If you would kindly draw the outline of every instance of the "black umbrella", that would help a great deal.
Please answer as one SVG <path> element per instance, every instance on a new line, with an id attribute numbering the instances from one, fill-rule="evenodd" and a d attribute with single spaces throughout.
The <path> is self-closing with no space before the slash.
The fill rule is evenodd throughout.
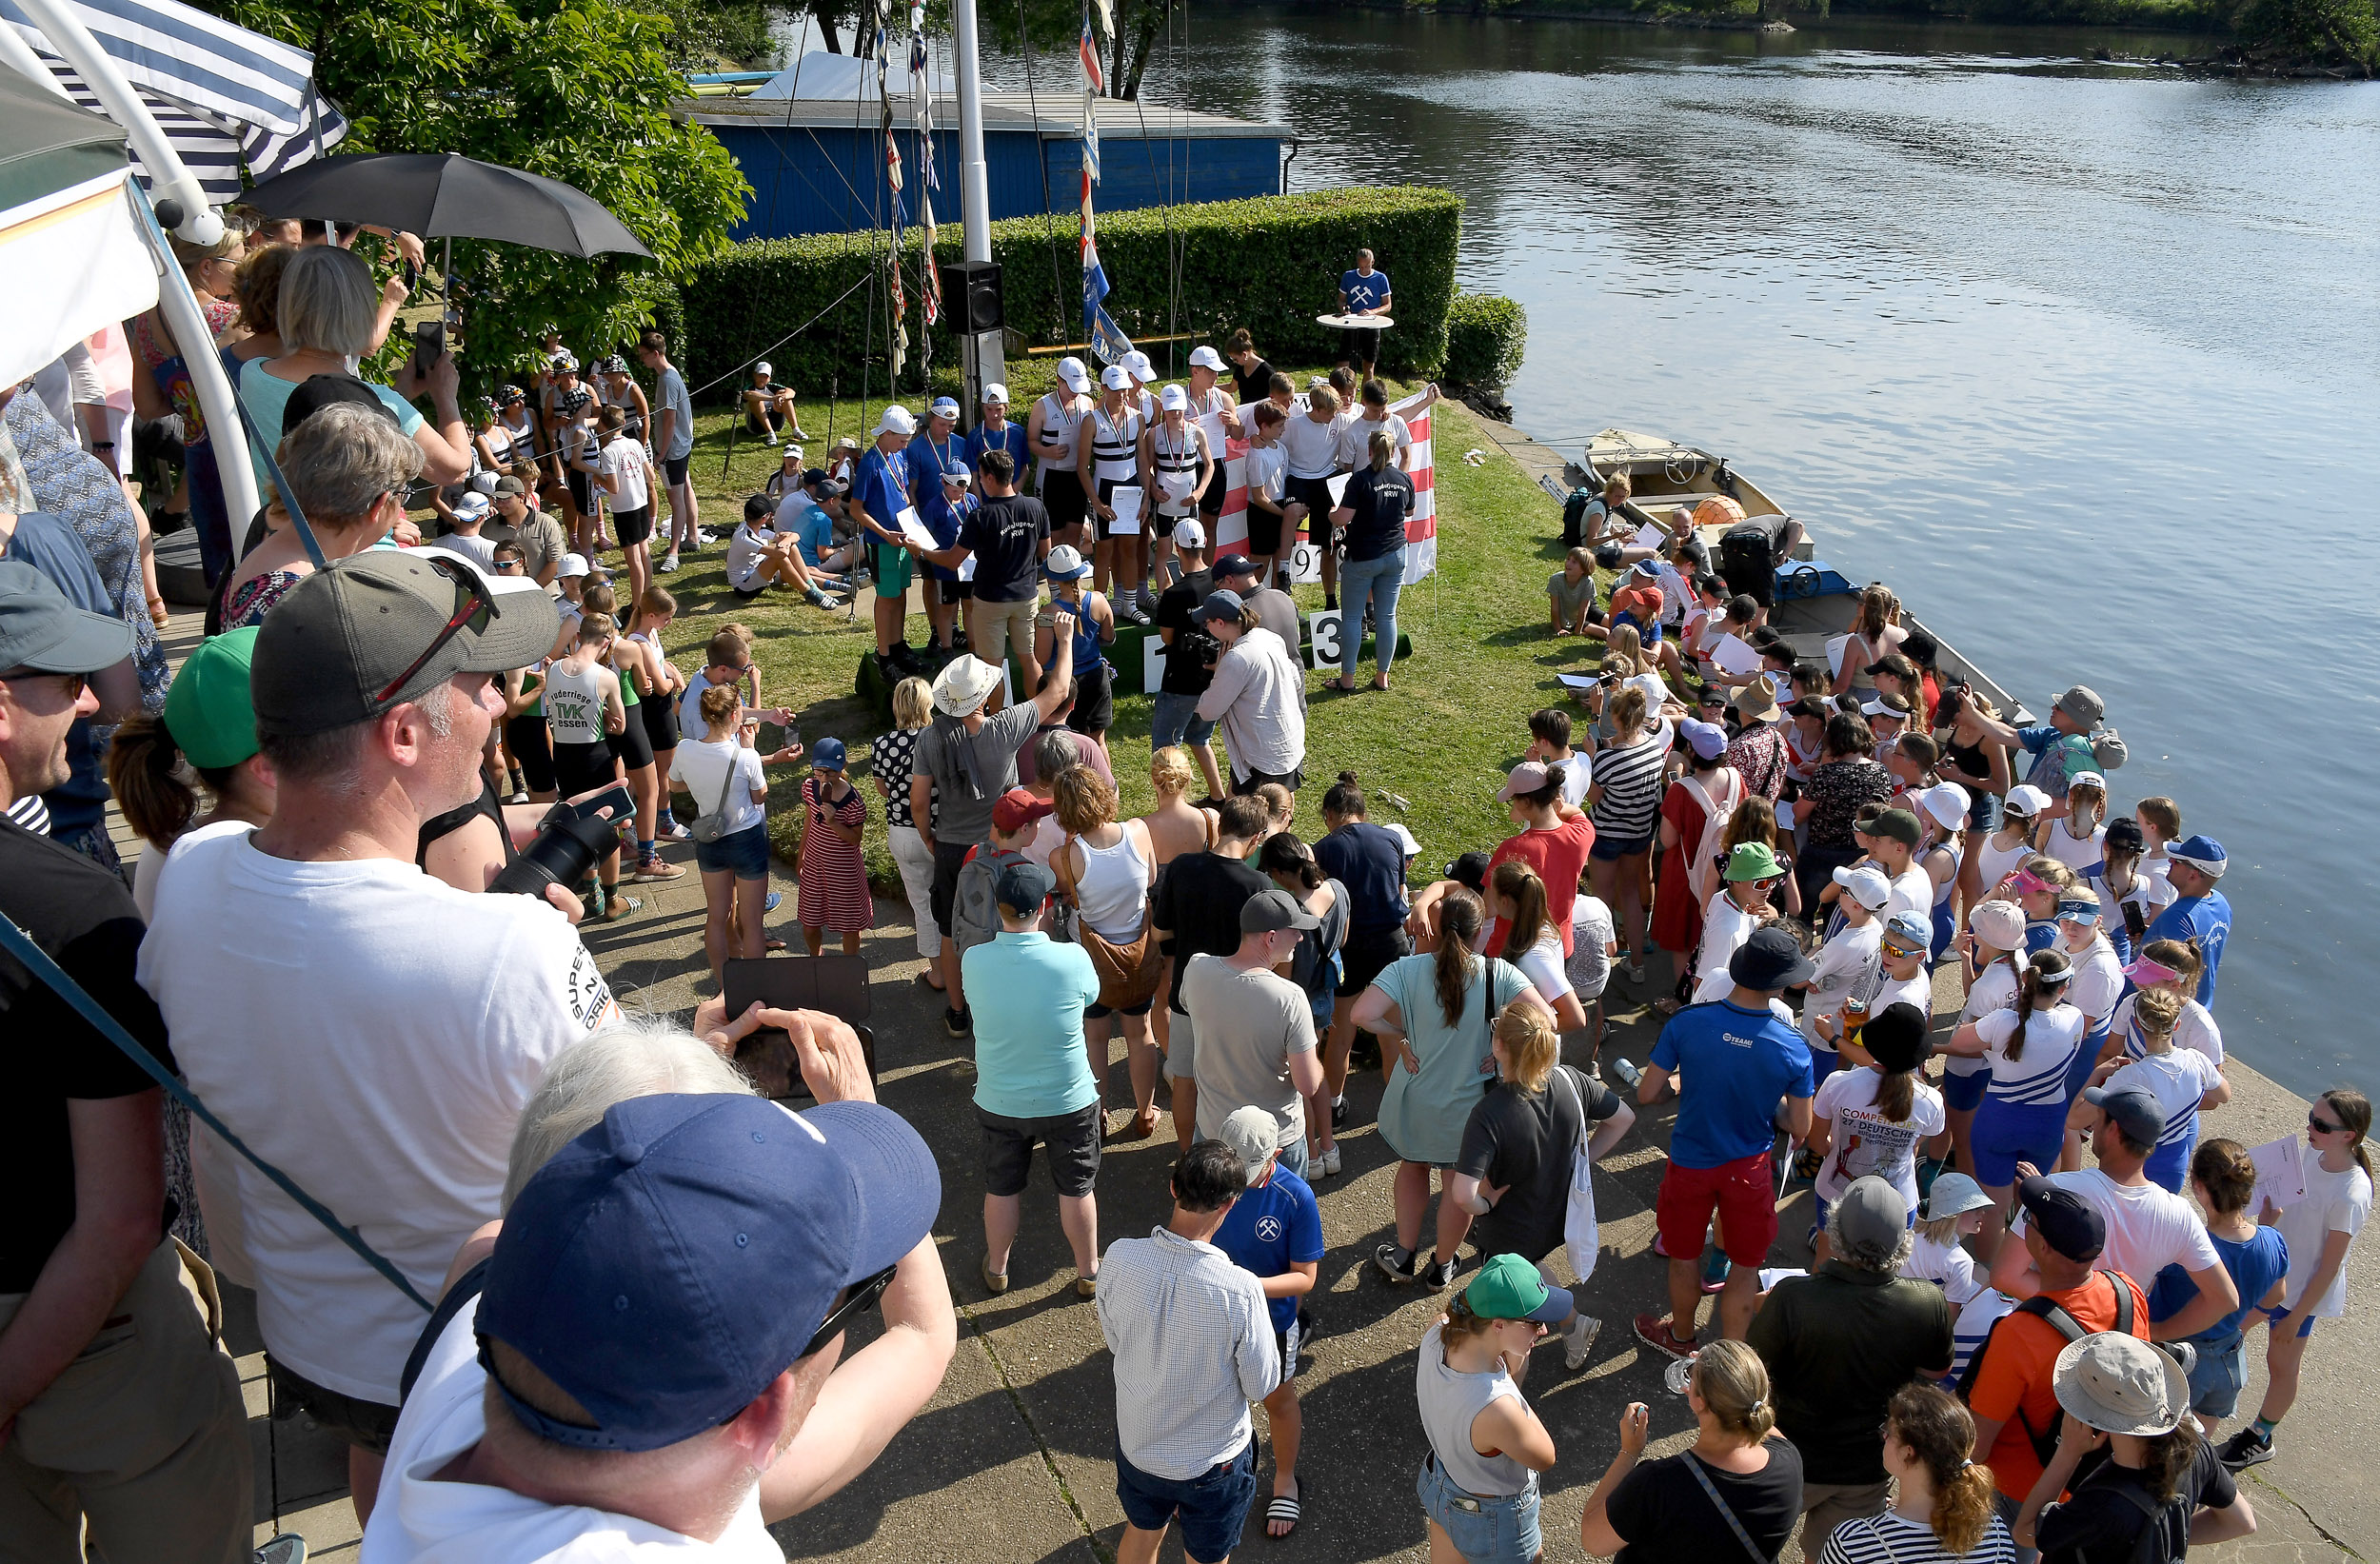
<path id="1" fill-rule="evenodd" d="M 651 251 L 594 198 L 559 181 L 454 154 L 387 154 L 334 156 L 311 161 L 257 185 L 244 200 L 268 217 L 314 219 L 381 227 L 422 236 L 491 240 L 584 257 L 613 251 L 650 257 Z"/>

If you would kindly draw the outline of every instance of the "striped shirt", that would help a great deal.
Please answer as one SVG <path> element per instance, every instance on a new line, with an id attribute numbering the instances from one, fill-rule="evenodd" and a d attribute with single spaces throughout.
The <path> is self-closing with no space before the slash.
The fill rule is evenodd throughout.
<path id="1" fill-rule="evenodd" d="M 1145 1238 L 1117 1240 L 1101 1262 L 1096 1309 L 1113 1356 L 1119 1448 L 1132 1466 L 1155 1477 L 1177 1481 L 1195 1479 L 1245 1448 L 1253 1437 L 1248 1404 L 1270 1394 L 1280 1382 L 1281 1367 L 1261 1283 L 1213 1244 L 1185 1238 L 1160 1225 Z"/>
<path id="2" fill-rule="evenodd" d="M 1652 834 L 1662 796 L 1667 747 L 1657 732 L 1628 746 L 1605 748 L 1594 757 L 1594 781 L 1601 795 L 1591 813 L 1597 835 L 1627 842 L 1647 838 Z"/>
<path id="3" fill-rule="evenodd" d="M 1983 1535 L 1973 1550 L 1962 1554 L 1947 1552 L 1930 1527 L 1887 1511 L 1880 1515 L 1852 1518 L 1837 1525 L 1819 1555 L 1819 1564 L 2014 1564 L 2014 1546 L 2004 1519 L 1993 1514 Z"/>
<path id="4" fill-rule="evenodd" d="M 1981 1348 L 1998 1320 L 2013 1311 L 2017 1301 L 1987 1285 L 1960 1308 L 1954 1324 L 1954 1362 L 1945 1382 L 1955 1383 L 1963 1376 L 1972 1357 Z"/>

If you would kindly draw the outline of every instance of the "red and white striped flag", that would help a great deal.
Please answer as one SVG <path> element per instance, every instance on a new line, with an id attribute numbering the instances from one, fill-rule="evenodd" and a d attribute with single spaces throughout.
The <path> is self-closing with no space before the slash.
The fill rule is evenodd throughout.
<path id="1" fill-rule="evenodd" d="M 1416 502 L 1406 526 L 1406 561 L 1402 580 L 1409 585 L 1435 572 L 1438 546 L 1431 410 L 1421 404 L 1426 391 L 1391 406 L 1390 412 L 1405 418 L 1411 442 L 1407 454 L 1408 473 L 1416 489 Z"/>

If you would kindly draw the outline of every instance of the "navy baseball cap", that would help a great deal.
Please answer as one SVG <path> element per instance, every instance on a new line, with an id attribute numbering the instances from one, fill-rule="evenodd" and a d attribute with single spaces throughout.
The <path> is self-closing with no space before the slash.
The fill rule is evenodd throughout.
<path id="1" fill-rule="evenodd" d="M 925 1237 L 939 1210 L 942 1181 L 933 1157 L 915 1130 L 896 1114 L 874 1103 L 837 1100 L 798 1115 L 760 1098 L 726 1095 L 656 1095 L 618 1103 L 528 1179 L 498 1237 L 476 1319 L 484 1367 L 491 1340 L 512 1347 L 590 1415 L 592 1425 L 562 1420 L 526 1403 L 488 1369 L 513 1416 L 539 1436 L 575 1448 L 645 1452 L 675 1444 L 729 1421 L 804 1354 L 844 1290 L 887 1270 Z"/>
<path id="2" fill-rule="evenodd" d="M 2040 1232 L 2046 1244 L 2056 1253 L 2078 1263 L 2097 1259 L 2105 1246 L 2106 1227 L 2102 1215 L 2082 1197 L 2053 1182 L 2048 1176 L 2036 1176 L 2017 1182 L 2015 1197 L 2030 1224 Z"/>
<path id="3" fill-rule="evenodd" d="M 1210 571 L 1210 580 L 1220 581 L 1238 576 L 1253 576 L 1258 574 L 1258 567 L 1251 558 L 1235 550 L 1222 555 L 1216 560 Z"/>

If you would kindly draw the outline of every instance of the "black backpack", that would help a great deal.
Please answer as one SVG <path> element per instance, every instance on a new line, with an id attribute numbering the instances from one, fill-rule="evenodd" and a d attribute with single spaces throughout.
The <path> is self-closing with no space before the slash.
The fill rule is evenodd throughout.
<path id="1" fill-rule="evenodd" d="M 1561 520 L 1563 547 L 1567 548 L 1579 546 L 1583 541 L 1584 517 L 1588 506 L 1599 497 L 1599 489 L 1581 485 L 1571 492 L 1564 504 Z"/>
<path id="2" fill-rule="evenodd" d="M 1956 1394 L 1962 1402 L 1970 1401 L 1981 1367 L 2001 1326 L 2018 1314 L 2028 1314 L 2049 1322 L 2069 1344 L 2091 1334 L 2058 1303 L 2038 1295 L 2023 1301 L 1993 1326 L 1985 1340 L 1971 1356 L 1956 1384 Z M 2040 1463 L 2046 1467 L 2056 1455 L 2061 1422 L 2053 1417 L 2046 1430 L 2034 1430 L 2019 1403 L 2014 1414 Z M 2119 1334 L 2133 1335 L 2134 1313 L 2132 1288 L 2112 1273 L 2095 1272 L 2109 1278 L 2116 1293 L 2116 1318 L 2112 1330 Z"/>

